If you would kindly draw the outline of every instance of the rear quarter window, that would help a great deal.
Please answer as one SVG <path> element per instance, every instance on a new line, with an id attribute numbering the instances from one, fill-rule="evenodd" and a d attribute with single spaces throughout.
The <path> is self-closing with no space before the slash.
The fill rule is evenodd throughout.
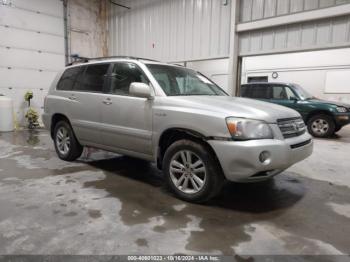
<path id="1" fill-rule="evenodd" d="M 72 67 L 74 68 L 69 68 L 65 70 L 65 71 L 61 77 L 57 85 L 57 90 L 72 90 L 75 83 L 76 79 L 78 75 L 81 71 L 82 70 L 81 67 Z"/>
<path id="2" fill-rule="evenodd" d="M 241 86 L 240 92 L 240 96 L 243 97 L 250 97 L 250 91 L 249 93 L 250 87 L 248 86 Z"/>

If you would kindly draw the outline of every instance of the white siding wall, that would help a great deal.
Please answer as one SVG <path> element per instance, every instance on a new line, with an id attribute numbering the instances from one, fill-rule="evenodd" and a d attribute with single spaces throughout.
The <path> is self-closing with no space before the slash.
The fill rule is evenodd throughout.
<path id="1" fill-rule="evenodd" d="M 120 7 L 112 6 L 111 31 L 111 46 L 110 50 L 113 55 L 126 55 L 143 57 L 172 62 L 221 57 L 227 57 L 229 52 L 230 14 L 230 5 L 231 1 L 221 0 L 132 0 L 128 1 L 118 1 L 132 8 L 128 10 Z"/>
<path id="2" fill-rule="evenodd" d="M 248 55 L 264 53 L 290 52 L 299 50 L 318 49 L 339 47 L 350 46 L 350 15 L 337 17 L 327 19 L 295 24 L 291 24 L 283 26 L 275 27 L 252 31 L 244 32 L 240 35 L 240 55 L 244 56 Z"/>
<path id="3" fill-rule="evenodd" d="M 32 90 L 34 94 L 34 98 L 31 105 L 41 113 L 44 98 L 53 79 L 57 71 L 64 66 L 64 43 L 63 8 L 62 1 L 58 0 L 8 0 L 6 5 L 0 4 L 0 92 L 14 99 L 15 110 L 18 123 L 24 124 L 24 115 L 27 105 L 24 101 L 24 95 L 26 91 Z"/>
<path id="4" fill-rule="evenodd" d="M 241 0 L 240 11 L 240 22 L 248 22 L 266 18 L 269 18 L 278 16 L 291 14 L 334 6 L 343 4 L 350 3 L 350 0 Z"/>
<path id="5" fill-rule="evenodd" d="M 318 11 L 325 11 L 322 13 L 327 13 L 327 9 L 332 10 L 339 10 L 343 6 L 349 9 L 350 0 L 240 0 L 240 15 L 239 19 L 242 26 L 252 25 L 256 21 L 260 22 L 269 19 L 270 26 L 262 29 L 250 29 L 247 31 L 242 31 L 239 36 L 239 54 L 242 56 L 273 53 L 279 53 L 332 48 L 346 47 L 350 47 L 350 15 L 346 12 L 322 19 L 312 16 L 310 12 L 314 14 Z M 295 21 L 291 18 L 289 23 L 283 25 L 273 26 L 273 17 L 275 22 L 279 19 L 282 20 L 286 17 L 296 15 L 308 15 L 309 20 Z"/>

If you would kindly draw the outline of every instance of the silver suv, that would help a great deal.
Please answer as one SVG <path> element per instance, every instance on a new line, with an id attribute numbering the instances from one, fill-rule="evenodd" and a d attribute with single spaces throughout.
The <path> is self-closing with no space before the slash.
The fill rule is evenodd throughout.
<path id="1" fill-rule="evenodd" d="M 304 159 L 312 153 L 313 143 L 298 112 L 278 105 L 244 98 L 231 97 L 213 82 L 200 73 L 183 67 L 142 59 L 126 57 L 115 57 L 90 61 L 68 67 L 57 75 L 45 100 L 44 125 L 50 130 L 58 157 L 67 161 L 73 161 L 81 155 L 83 146 L 93 147 L 155 162 L 163 172 L 170 189 L 181 199 L 194 202 L 204 202 L 219 193 L 224 181 L 252 182 L 266 180 L 280 173 L 295 163 Z"/>

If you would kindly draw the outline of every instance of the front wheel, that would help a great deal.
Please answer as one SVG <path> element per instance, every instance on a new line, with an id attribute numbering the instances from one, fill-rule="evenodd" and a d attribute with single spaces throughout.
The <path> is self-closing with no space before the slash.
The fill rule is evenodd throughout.
<path id="1" fill-rule="evenodd" d="M 54 143 L 56 152 L 60 159 L 67 161 L 73 161 L 77 159 L 81 154 L 83 150 L 83 148 L 79 143 L 76 138 L 70 125 L 65 121 L 61 121 L 56 124 L 56 125 L 54 129 Z"/>
<path id="2" fill-rule="evenodd" d="M 334 134 L 335 130 L 335 124 L 332 118 L 333 117 L 331 117 L 327 115 L 322 114 L 311 117 L 307 123 L 309 133 L 315 137 L 318 137 L 323 138 L 328 137 Z"/>
<path id="3" fill-rule="evenodd" d="M 217 195 L 222 187 L 224 179 L 221 169 L 215 157 L 207 146 L 190 140 L 179 140 L 171 145 L 166 151 L 163 161 L 164 172 L 167 183 L 172 191 L 181 199 L 191 202 L 200 203 L 205 202 Z"/>
<path id="4" fill-rule="evenodd" d="M 335 131 L 335 133 L 341 130 L 342 126 L 338 125 L 336 125 L 334 133 Z"/>

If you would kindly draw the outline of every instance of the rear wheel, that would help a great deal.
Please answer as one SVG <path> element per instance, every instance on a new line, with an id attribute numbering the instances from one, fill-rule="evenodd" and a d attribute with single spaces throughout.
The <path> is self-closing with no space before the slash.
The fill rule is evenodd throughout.
<path id="1" fill-rule="evenodd" d="M 67 161 L 73 161 L 77 159 L 81 154 L 83 150 L 83 148 L 79 143 L 76 138 L 70 125 L 65 121 L 61 121 L 56 124 L 54 131 L 54 143 L 56 152 L 60 159 Z"/>
<path id="2" fill-rule="evenodd" d="M 334 134 L 335 130 L 335 124 L 332 118 L 333 117 L 327 116 L 329 115 L 319 114 L 321 115 L 316 115 L 312 117 L 309 120 L 307 124 L 309 133 L 316 137 L 325 138 L 323 137 L 328 137 Z"/>
<path id="3" fill-rule="evenodd" d="M 210 151 L 205 145 L 189 140 L 179 140 L 171 145 L 166 151 L 163 161 L 163 164 L 166 180 L 171 190 L 175 193 L 177 197 L 186 201 L 200 203 L 205 202 L 212 198 L 219 193 L 224 180 L 221 169 L 216 159 Z"/>

